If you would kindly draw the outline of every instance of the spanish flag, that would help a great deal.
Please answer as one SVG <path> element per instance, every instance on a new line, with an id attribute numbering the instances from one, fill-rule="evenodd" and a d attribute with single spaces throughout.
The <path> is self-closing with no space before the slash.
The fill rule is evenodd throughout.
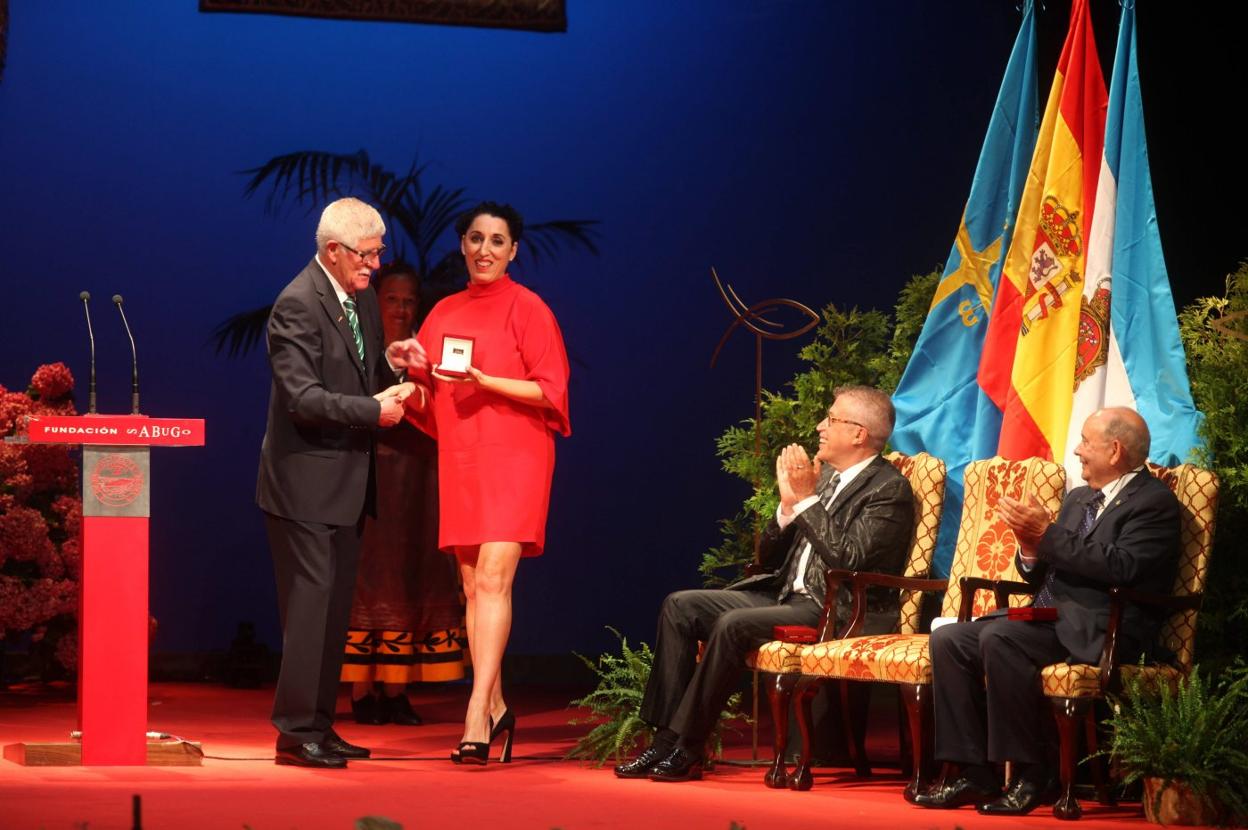
<path id="1" fill-rule="evenodd" d="M 1103 149 L 1107 104 L 1107 93 L 1094 41 L 1087 0 L 1074 0 L 1069 31 L 1062 51 L 1039 132 L 1014 231 L 989 320 L 978 375 L 979 385 L 1003 414 L 998 453 L 1007 458 L 1063 459 L 1071 410 L 1087 249 Z"/>

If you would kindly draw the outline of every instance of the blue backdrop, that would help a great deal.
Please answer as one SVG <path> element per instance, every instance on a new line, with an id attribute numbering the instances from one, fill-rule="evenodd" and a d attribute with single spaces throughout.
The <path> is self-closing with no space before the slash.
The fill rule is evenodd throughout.
<path id="1" fill-rule="evenodd" d="M 95 295 L 102 411 L 128 411 L 128 348 L 107 297 L 122 292 L 139 344 L 147 413 L 208 419 L 208 447 L 153 453 L 152 607 L 161 624 L 157 648 L 174 651 L 225 648 L 240 619 L 254 620 L 271 647 L 279 643 L 271 565 L 252 491 L 269 379 L 261 351 L 236 360 L 215 356 L 207 338 L 214 325 L 233 312 L 267 303 L 312 255 L 315 216 L 300 209 L 267 216 L 261 199 L 244 199 L 242 170 L 294 149 L 368 150 L 375 160 L 401 170 L 416 156 L 430 164 L 426 181 L 466 187 L 470 197 L 512 201 L 531 219 L 600 219 L 600 257 L 577 253 L 517 274 L 555 309 L 574 357 L 571 440 L 560 441 L 547 556 L 522 564 L 512 652 L 594 651 L 608 642 L 604 624 L 649 640 L 659 599 L 670 589 L 695 585 L 700 554 L 719 540 L 715 521 L 736 511 L 744 486 L 719 470 L 713 438 L 752 411 L 753 344 L 741 335 L 710 371 L 707 358 L 729 319 L 709 280 L 711 265 L 749 301 L 784 295 L 808 303 L 889 307 L 907 276 L 937 267 L 948 252 L 1019 17 L 1012 1 L 958 3 L 711 0 L 569 0 L 569 31 L 562 35 L 196 12 L 195 3 L 10 0 L 9 61 L 0 84 L 0 307 L 0 383 L 20 389 L 40 362 L 66 361 L 83 384 L 86 348 L 78 291 Z M 1242 89 L 1223 12 L 1151 7 L 1139 9 L 1142 73 L 1162 233 L 1179 302 L 1219 288 L 1222 276 L 1244 255 L 1243 167 L 1220 105 Z M 1040 13 L 1041 89 L 1046 89 L 1065 28 L 1068 4 L 1059 0 Z M 796 345 L 768 346 L 766 382 L 776 388 L 791 374 Z M 1104 59 L 1112 54 L 1117 4 L 1095 8 Z"/>

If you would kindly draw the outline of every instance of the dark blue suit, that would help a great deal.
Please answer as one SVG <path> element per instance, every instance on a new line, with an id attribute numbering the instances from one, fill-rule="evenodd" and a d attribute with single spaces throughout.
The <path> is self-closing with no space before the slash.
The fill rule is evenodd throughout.
<path id="1" fill-rule="evenodd" d="M 1040 585 L 1050 569 L 1056 569 L 1050 588 L 1058 615 L 1057 622 L 1010 621 L 999 615 L 942 627 L 931 635 L 936 759 L 969 764 L 1010 761 L 1028 763 L 1046 763 L 1043 725 L 1049 716 L 1038 680 L 1041 667 L 1058 662 L 1093 664 L 1099 662 L 1109 616 L 1109 587 L 1122 586 L 1163 594 L 1172 588 L 1180 547 L 1180 507 L 1172 491 L 1144 469 L 1125 485 L 1104 508 L 1085 537 L 1078 530 L 1094 492 L 1088 486 L 1077 488 L 1067 495 L 1055 523 L 1047 529 L 1037 548 L 1038 565 L 1022 575 L 1030 583 Z M 1127 607 L 1120 631 L 1122 652 L 1128 663 L 1154 647 L 1161 620 L 1137 607 Z"/>

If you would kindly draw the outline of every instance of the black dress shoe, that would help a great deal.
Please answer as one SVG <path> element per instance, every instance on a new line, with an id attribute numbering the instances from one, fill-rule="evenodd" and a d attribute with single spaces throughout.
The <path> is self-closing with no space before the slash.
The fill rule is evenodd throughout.
<path id="1" fill-rule="evenodd" d="M 676 747 L 662 760 L 654 766 L 648 776 L 652 781 L 669 782 L 679 782 L 702 779 L 703 759 L 699 756 L 680 747 Z"/>
<path id="2" fill-rule="evenodd" d="M 327 733 L 321 745 L 325 749 L 346 759 L 362 759 L 369 758 L 372 753 L 369 749 L 348 743 L 344 740 L 331 729 Z"/>
<path id="3" fill-rule="evenodd" d="M 379 708 L 385 713 L 384 717 L 387 722 L 405 726 L 418 726 L 423 724 L 423 720 L 411 707 L 409 700 L 405 694 L 401 694 L 393 696 L 383 696 L 379 702 Z"/>
<path id="4" fill-rule="evenodd" d="M 1055 783 L 1050 777 L 1041 784 L 1019 777 L 1009 788 L 1005 794 L 995 800 L 978 804 L 977 811 L 984 815 L 1026 815 L 1038 806 L 1053 803 L 1057 795 Z"/>
<path id="5" fill-rule="evenodd" d="M 345 757 L 331 750 L 323 743 L 308 742 L 295 747 L 283 748 L 279 747 L 276 751 L 275 763 L 279 765 L 288 765 L 327 769 L 341 769 L 347 767 L 347 761 Z"/>
<path id="6" fill-rule="evenodd" d="M 628 779 L 641 779 L 648 778 L 651 770 L 671 752 L 672 747 L 653 744 L 645 750 L 634 760 L 614 766 L 614 773 L 616 777 Z"/>
<path id="7" fill-rule="evenodd" d="M 995 799 L 1001 792 L 997 789 L 985 789 L 967 777 L 960 777 L 948 783 L 919 794 L 914 798 L 914 803 L 925 807 L 939 809 L 952 809 L 972 804 L 977 804 Z"/>

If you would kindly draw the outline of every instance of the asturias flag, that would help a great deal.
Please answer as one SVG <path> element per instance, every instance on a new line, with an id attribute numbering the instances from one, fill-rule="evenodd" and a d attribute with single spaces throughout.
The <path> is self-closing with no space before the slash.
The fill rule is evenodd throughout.
<path id="1" fill-rule="evenodd" d="M 944 514 L 935 565 L 937 573 L 947 574 L 962 505 L 962 474 L 968 461 L 995 455 L 1001 420 L 1000 411 L 982 392 L 976 379 L 988 319 L 1035 143 L 1038 112 L 1036 72 L 1036 42 L 1032 4 L 1028 0 L 992 115 L 961 222 L 945 270 L 909 362 L 893 398 L 898 417 L 890 443 L 901 452 L 913 453 L 924 450 L 945 460 L 948 472 Z"/>
<path id="2" fill-rule="evenodd" d="M 1007 458 L 1064 458 L 1072 404 L 1080 310 L 1097 183 L 1101 164 L 1107 96 L 1093 37 L 1087 0 L 1074 0 L 1070 26 L 1056 72 L 989 324 L 979 370 L 980 386 L 1003 411 L 998 453 Z"/>
<path id="3" fill-rule="evenodd" d="M 1103 406 L 1128 406 L 1137 409 L 1151 429 L 1151 460 L 1170 465 L 1184 461 L 1198 441 L 1197 430 L 1201 416 L 1193 405 L 1175 311 L 1159 237 L 1145 135 L 1136 54 L 1134 5 L 1123 9 L 1109 98 L 1108 115 L 1084 285 L 1074 380 L 1075 390 L 1064 461 L 1070 485 L 1081 483 L 1080 466 L 1073 453 L 1085 418 Z"/>

